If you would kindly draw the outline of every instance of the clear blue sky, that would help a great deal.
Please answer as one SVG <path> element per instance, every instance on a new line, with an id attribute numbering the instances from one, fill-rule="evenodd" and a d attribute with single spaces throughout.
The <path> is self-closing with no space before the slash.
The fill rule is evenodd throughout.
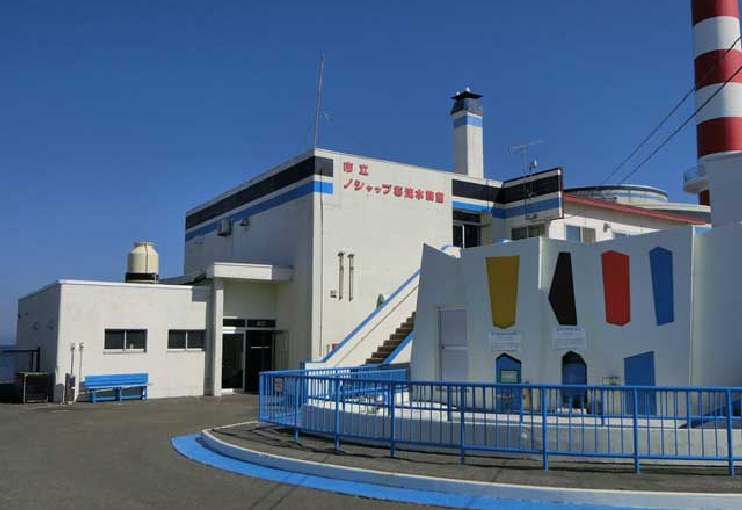
<path id="1" fill-rule="evenodd" d="M 0 3 L 0 269 L 0 337 L 14 334 L 17 298 L 59 278 L 121 280 L 125 271 L 126 255 L 134 240 L 154 240 L 161 255 L 161 275 L 172 276 L 182 272 L 184 211 L 309 147 L 319 52 L 327 53 L 321 147 L 441 168 L 452 167 L 452 129 L 448 115 L 451 93 L 468 86 L 485 96 L 485 167 L 491 178 L 509 178 L 519 173 L 519 157 L 504 153 L 504 146 L 542 139 L 535 152 L 541 167 L 563 166 L 568 186 L 599 183 L 692 85 L 692 35 L 688 0 L 565 1 L 389 2 L 125 1 L 25 1 Z M 674 200 L 694 200 L 681 190 L 681 172 L 696 162 L 693 124 L 630 181 L 664 187 Z M 675 126 L 693 109 L 692 99 L 670 125 Z"/>

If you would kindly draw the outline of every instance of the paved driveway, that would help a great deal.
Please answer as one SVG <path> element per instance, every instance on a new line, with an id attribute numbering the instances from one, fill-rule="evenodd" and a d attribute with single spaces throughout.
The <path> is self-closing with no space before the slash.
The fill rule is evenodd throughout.
<path id="1" fill-rule="evenodd" d="M 287 509 L 347 510 L 409 508 L 414 506 L 338 495 L 258 480 L 217 470 L 183 458 L 171 448 L 170 439 L 174 436 L 197 432 L 203 428 L 256 419 L 256 396 L 235 395 L 218 398 L 207 397 L 91 404 L 81 403 L 70 406 L 46 405 L 0 405 L 0 510 L 91 510 L 95 509 L 166 510 L 202 509 L 207 510 Z"/>

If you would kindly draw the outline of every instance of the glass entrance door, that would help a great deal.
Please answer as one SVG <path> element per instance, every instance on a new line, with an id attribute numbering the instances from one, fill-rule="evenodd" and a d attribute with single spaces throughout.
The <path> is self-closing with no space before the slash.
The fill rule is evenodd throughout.
<path id="1" fill-rule="evenodd" d="M 247 330 L 245 334 L 245 341 L 247 348 L 245 354 L 245 377 L 244 390 L 247 392 L 257 392 L 259 388 L 259 374 L 260 372 L 273 370 L 273 355 L 274 331 Z"/>
<path id="2" fill-rule="evenodd" d="M 245 360 L 244 337 L 242 333 L 236 334 L 223 334 L 222 359 L 222 389 L 242 389 L 244 382 L 244 364 Z"/>

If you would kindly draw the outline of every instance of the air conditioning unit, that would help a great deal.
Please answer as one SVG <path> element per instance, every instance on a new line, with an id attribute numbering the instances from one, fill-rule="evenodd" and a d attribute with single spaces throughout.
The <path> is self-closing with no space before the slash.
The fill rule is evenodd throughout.
<path id="1" fill-rule="evenodd" d="M 228 219 L 223 219 L 218 223 L 217 230 L 217 236 L 230 236 L 232 232 L 232 220 Z"/>
<path id="2" fill-rule="evenodd" d="M 243 227 L 248 227 L 250 224 L 250 219 L 249 217 L 245 217 L 240 220 L 239 225 Z"/>
<path id="3" fill-rule="evenodd" d="M 537 213 L 530 213 L 526 214 L 526 219 L 529 220 L 533 220 L 537 219 L 538 215 Z"/>

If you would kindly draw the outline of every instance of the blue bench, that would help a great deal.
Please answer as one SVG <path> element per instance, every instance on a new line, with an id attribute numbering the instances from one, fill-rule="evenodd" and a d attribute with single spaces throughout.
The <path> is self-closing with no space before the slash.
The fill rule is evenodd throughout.
<path id="1" fill-rule="evenodd" d="M 127 374 L 91 375 L 86 376 L 84 383 L 86 388 L 90 393 L 92 403 L 99 401 L 119 401 L 124 400 L 139 399 L 143 400 L 147 398 L 148 377 L 148 373 L 131 373 Z M 113 390 L 113 396 L 98 396 L 97 392 L 101 390 Z M 124 389 L 130 389 L 133 388 L 138 388 L 140 392 L 128 395 L 124 393 Z"/>

